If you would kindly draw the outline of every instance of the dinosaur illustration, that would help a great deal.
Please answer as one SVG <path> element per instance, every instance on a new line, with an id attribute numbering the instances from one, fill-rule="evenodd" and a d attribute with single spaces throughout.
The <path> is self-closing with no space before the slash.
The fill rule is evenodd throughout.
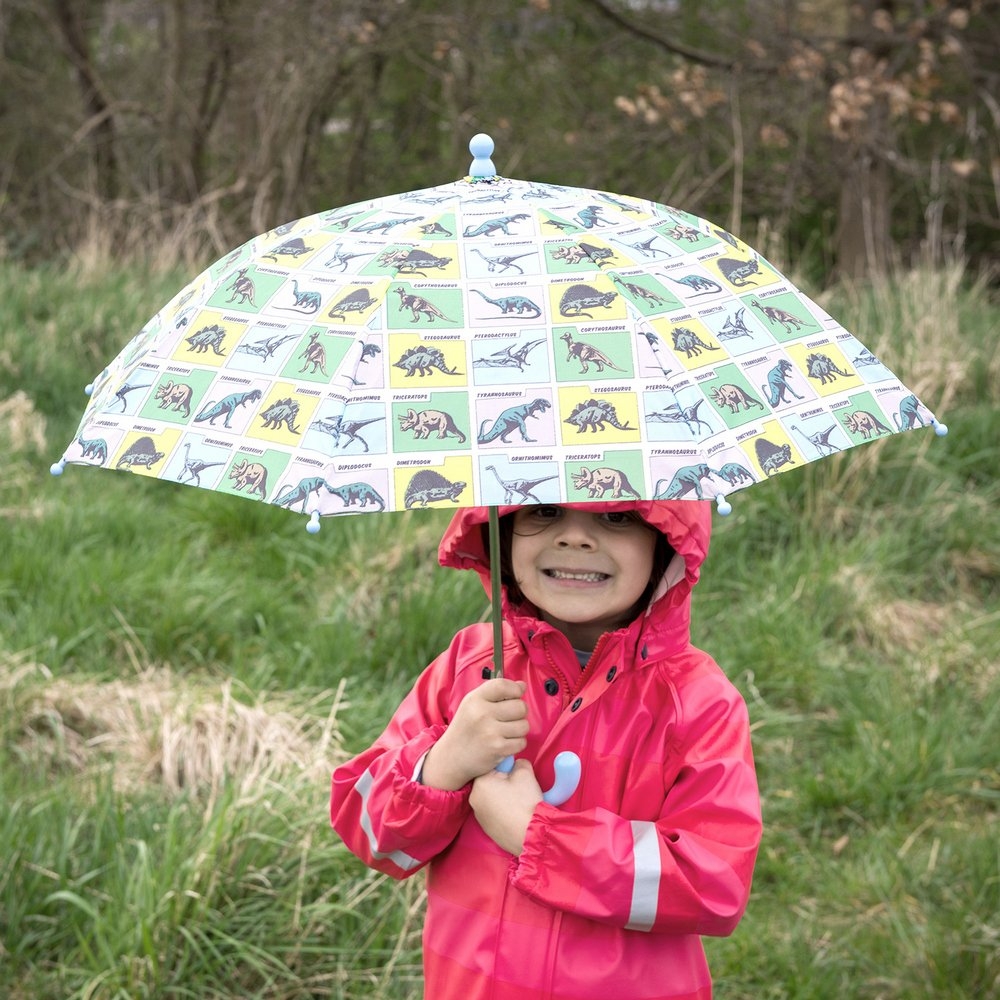
<path id="1" fill-rule="evenodd" d="M 296 237 L 281 244 L 274 248 L 270 253 L 263 255 L 261 259 L 269 259 L 277 262 L 279 256 L 289 256 L 295 259 L 305 254 L 312 252 L 315 248 L 309 246 L 300 238 Z"/>
<path id="2" fill-rule="evenodd" d="M 615 468 L 603 467 L 592 469 L 581 467 L 579 471 L 572 473 L 573 488 L 580 491 L 587 490 L 589 498 L 602 498 L 610 490 L 613 498 L 617 499 L 627 494 L 637 499 L 641 496 L 630 483 L 624 471 Z"/>
<path id="3" fill-rule="evenodd" d="M 762 385 L 761 389 L 765 394 L 769 394 L 768 403 L 773 408 L 779 405 L 779 403 L 785 404 L 789 402 L 786 396 L 786 392 L 791 393 L 795 398 L 800 400 L 804 398 L 793 389 L 788 379 L 790 373 L 794 370 L 792 364 L 786 359 L 782 359 L 768 373 L 766 387 Z"/>
<path id="4" fill-rule="evenodd" d="M 607 192 L 598 192 L 598 198 L 617 208 L 624 213 L 632 213 L 639 214 L 641 210 L 637 206 L 630 204 Z"/>
<path id="5" fill-rule="evenodd" d="M 267 468 L 261 464 L 244 459 L 230 467 L 228 478 L 233 481 L 233 488 L 238 491 L 247 490 L 248 495 L 258 494 L 262 500 L 267 498 Z"/>
<path id="6" fill-rule="evenodd" d="M 879 438 L 883 433 L 891 434 L 892 430 L 883 423 L 874 415 L 870 412 L 865 410 L 854 410 L 845 417 L 845 424 L 852 433 L 863 435 L 864 439 L 868 440 L 874 435 Z"/>
<path id="7" fill-rule="evenodd" d="M 811 443 L 816 449 L 820 457 L 832 454 L 841 450 L 839 447 L 831 443 L 829 439 L 831 434 L 838 429 L 838 425 L 835 424 L 822 431 L 811 434 L 801 430 L 797 425 L 791 425 L 791 429 L 795 431 Z"/>
<path id="8" fill-rule="evenodd" d="M 232 283 L 225 290 L 233 292 L 227 301 L 231 303 L 239 297 L 241 304 L 249 303 L 252 307 L 256 308 L 256 304 L 254 300 L 255 290 L 255 286 L 253 280 L 247 277 L 247 267 L 239 270 Z"/>
<path id="9" fill-rule="evenodd" d="M 745 481 L 751 483 L 755 482 L 753 475 L 745 468 L 740 464 L 733 462 L 725 463 L 719 470 L 713 473 L 731 485 L 737 485 Z"/>
<path id="10" fill-rule="evenodd" d="M 528 435 L 526 422 L 529 417 L 533 417 L 551 408 L 551 403 L 545 398 L 536 398 L 532 402 L 515 406 L 507 409 L 498 415 L 489 431 L 486 431 L 487 420 L 482 422 L 477 439 L 478 444 L 488 444 L 498 439 L 506 444 L 510 443 L 507 436 L 515 430 L 519 431 L 524 442 L 534 442 Z"/>
<path id="11" fill-rule="evenodd" d="M 505 315 L 512 314 L 523 315 L 527 313 L 533 318 L 541 316 L 542 312 L 541 308 L 529 298 L 519 295 L 504 296 L 497 299 L 491 298 L 477 288 L 470 289 L 488 303 L 497 307 Z"/>
<path id="12" fill-rule="evenodd" d="M 763 437 L 757 437 L 754 442 L 756 456 L 761 467 L 768 478 L 786 464 L 794 464 L 791 454 L 791 447 L 787 444 L 777 445 Z"/>
<path id="13" fill-rule="evenodd" d="M 335 493 L 335 489 L 328 484 L 321 476 L 303 478 L 294 488 L 288 483 L 271 502 L 275 505 L 291 509 L 292 505 L 301 503 L 301 512 L 306 514 L 306 507 L 310 494 L 317 493 L 317 499 L 320 492 L 324 487 L 329 493 Z"/>
<path id="14" fill-rule="evenodd" d="M 648 305 L 655 306 L 664 304 L 668 301 L 655 292 L 641 285 L 628 281 L 616 272 L 610 273 L 611 279 L 629 295 L 633 301 L 640 299 Z"/>
<path id="15" fill-rule="evenodd" d="M 293 425 L 299 411 L 299 404 L 290 397 L 285 397 L 272 404 L 260 414 L 263 422 L 263 427 L 272 430 L 278 430 L 283 423 L 290 433 L 299 434 L 300 430 Z"/>
<path id="16" fill-rule="evenodd" d="M 292 279 L 293 306 L 277 306 L 273 307 L 287 311 L 295 311 L 308 315 L 312 315 L 319 311 L 322 299 L 320 292 L 309 290 L 300 290 L 297 279 Z"/>
<path id="17" fill-rule="evenodd" d="M 603 293 L 589 285 L 578 284 L 570 287 L 564 292 L 560 300 L 559 310 L 561 315 L 568 318 L 583 316 L 589 318 L 593 318 L 592 314 L 584 310 L 595 308 L 609 308 L 618 293 L 614 292 Z"/>
<path id="18" fill-rule="evenodd" d="M 698 499 L 703 499 L 702 480 L 710 477 L 712 472 L 707 464 L 701 464 L 682 467 L 677 470 L 664 490 L 663 485 L 666 480 L 658 481 L 654 493 L 654 499 L 661 500 L 681 499 L 688 493 L 693 491 Z"/>
<path id="19" fill-rule="evenodd" d="M 505 504 L 534 502 L 541 503 L 541 501 L 533 492 L 538 486 L 545 482 L 558 479 L 555 475 L 542 477 L 532 480 L 519 479 L 515 480 L 503 480 L 494 465 L 487 465 L 484 471 L 491 471 L 503 490 Z"/>
<path id="20" fill-rule="evenodd" d="M 421 344 L 407 350 L 393 365 L 405 371 L 407 377 L 412 377 L 415 373 L 419 373 L 421 377 L 432 374 L 435 369 L 447 375 L 462 374 L 456 370 L 447 367 L 444 355 L 439 349 Z"/>
<path id="21" fill-rule="evenodd" d="M 357 226 L 353 227 L 352 232 L 373 233 L 380 231 L 382 235 L 388 234 L 390 230 L 400 225 L 412 223 L 419 223 L 423 221 L 423 216 L 409 217 L 395 219 L 378 219 L 365 222 Z"/>
<path id="22" fill-rule="evenodd" d="M 190 482 L 197 486 L 201 486 L 200 474 L 208 468 L 224 465 L 224 462 L 209 462 L 196 458 L 190 458 L 190 442 L 185 442 L 184 451 L 183 467 L 176 481 L 180 483 Z"/>
<path id="23" fill-rule="evenodd" d="M 127 393 L 141 389 L 148 388 L 153 383 L 137 384 L 126 383 L 119 388 L 115 393 L 115 398 L 121 402 L 122 406 L 122 412 L 125 412 L 127 404 Z"/>
<path id="24" fill-rule="evenodd" d="M 696 293 L 703 294 L 713 294 L 723 291 L 722 287 L 714 281 L 702 275 L 696 274 L 689 274 L 679 278 L 675 278 L 669 275 L 663 275 L 670 281 L 682 285 Z"/>
<path id="25" fill-rule="evenodd" d="M 756 258 L 746 261 L 730 258 L 719 258 L 716 262 L 724 278 L 735 287 L 740 288 L 745 287 L 749 284 L 757 284 L 757 280 L 751 280 L 753 275 L 761 274 L 758 260 Z"/>
<path id="26" fill-rule="evenodd" d="M 626 243 L 620 240 L 615 240 L 615 242 L 639 253 L 645 257 L 653 257 L 657 254 L 669 256 L 667 251 L 653 247 L 653 244 L 659 239 L 659 235 L 654 235 L 642 242 L 634 244 Z"/>
<path id="27" fill-rule="evenodd" d="M 745 307 L 740 307 L 733 316 L 728 316 L 723 324 L 720 328 L 717 335 L 720 340 L 730 340 L 745 336 L 753 337 L 753 332 L 745 325 Z"/>
<path id="28" fill-rule="evenodd" d="M 416 248 L 409 249 L 389 250 L 383 252 L 378 258 L 378 266 L 385 268 L 393 268 L 397 274 L 410 274 L 426 277 L 425 270 L 436 269 L 442 269 L 451 263 L 452 258 L 435 256 Z"/>
<path id="29" fill-rule="evenodd" d="M 338 487 L 327 487 L 334 494 L 347 506 L 357 505 L 364 508 L 371 504 L 379 507 L 380 512 L 385 510 L 385 501 L 377 491 L 369 484 L 362 481 Z"/>
<path id="30" fill-rule="evenodd" d="M 372 252 L 358 253 L 351 253 L 343 251 L 339 243 L 332 248 L 333 252 L 326 262 L 324 266 L 330 269 L 337 268 L 342 272 L 346 272 L 349 262 L 353 259 L 372 256 Z"/>
<path id="31" fill-rule="evenodd" d="M 426 507 L 430 503 L 446 500 L 450 500 L 456 503 L 467 484 L 461 481 L 452 482 L 434 470 L 424 469 L 417 472 L 410 481 L 404 493 L 404 505 L 407 510 L 417 506 Z"/>
<path id="32" fill-rule="evenodd" d="M 490 219 L 475 227 L 467 227 L 463 233 L 463 237 L 468 238 L 483 236 L 493 237 L 498 231 L 508 236 L 512 235 L 509 229 L 511 225 L 530 218 L 525 212 L 513 215 Z"/>
<path id="33" fill-rule="evenodd" d="M 240 344 L 235 351 L 257 356 L 267 363 L 280 346 L 288 341 L 298 339 L 299 334 L 280 335 L 275 334 L 262 340 L 258 340 L 251 344 Z"/>
<path id="34" fill-rule="evenodd" d="M 372 297 L 367 288 L 360 288 L 348 293 L 331 306 L 327 313 L 328 317 L 346 321 L 348 312 L 363 312 L 376 304 L 377 300 Z"/>
<path id="35" fill-rule="evenodd" d="M 255 389 L 245 392 L 235 393 L 225 397 L 217 403 L 208 403 L 194 418 L 194 422 L 203 422 L 207 419 L 212 426 L 217 417 L 225 416 L 224 424 L 228 429 L 232 416 L 237 408 L 248 403 L 260 400 L 262 395 L 261 390 Z"/>
<path id="36" fill-rule="evenodd" d="M 842 371 L 828 355 L 820 353 L 813 353 L 808 355 L 806 359 L 807 373 L 810 378 L 819 379 L 821 386 L 835 381 L 838 376 L 845 377 L 853 377 L 853 373 Z"/>
<path id="37" fill-rule="evenodd" d="M 657 421 L 663 423 L 684 423 L 692 434 L 696 434 L 699 426 L 704 426 L 710 434 L 712 430 L 711 425 L 698 417 L 698 411 L 704 400 L 700 398 L 690 406 L 681 406 L 677 404 L 670 404 L 664 410 L 648 414 L 647 421 Z"/>
<path id="38" fill-rule="evenodd" d="M 598 205 L 589 205 L 580 210 L 576 216 L 577 221 L 586 229 L 590 229 L 612 224 L 601 218 L 602 207 Z"/>
<path id="39" fill-rule="evenodd" d="M 157 450 L 152 438 L 148 436 L 142 436 L 135 441 L 121 457 L 116 465 L 116 469 L 126 468 L 130 469 L 137 466 L 149 469 L 164 457 L 164 452 Z"/>
<path id="40" fill-rule="evenodd" d="M 580 374 L 588 373 L 591 364 L 597 365 L 598 372 L 603 372 L 606 367 L 618 371 L 625 370 L 614 364 L 604 353 L 597 348 L 590 344 L 574 340 L 571 332 L 567 330 L 560 337 L 566 342 L 568 350 L 567 361 L 575 359 L 581 363 Z"/>
<path id="41" fill-rule="evenodd" d="M 450 436 L 458 438 L 460 444 L 467 440 L 466 436 L 456 424 L 452 415 L 443 411 L 430 409 L 417 411 L 410 407 L 406 413 L 398 416 L 401 431 L 412 431 L 414 439 L 421 440 L 429 438 L 432 433 L 436 431 L 438 439 L 444 439 Z"/>
<path id="42" fill-rule="evenodd" d="M 320 331 L 315 330 L 310 333 L 309 342 L 297 358 L 304 360 L 299 372 L 304 373 L 311 364 L 312 368 L 310 374 L 316 374 L 319 370 L 325 377 L 330 378 L 326 369 L 326 349 L 320 341 Z"/>
<path id="43" fill-rule="evenodd" d="M 386 419 L 380 416 L 362 420 L 345 420 L 342 415 L 330 420 L 321 419 L 313 421 L 310 427 L 332 436 L 337 447 L 347 448 L 355 441 L 360 442 L 365 453 L 369 452 L 368 442 L 359 433 L 361 429 L 369 424 Z M 347 439 L 341 446 L 341 436 Z"/>
<path id="44" fill-rule="evenodd" d="M 206 353 L 210 348 L 216 356 L 225 356 L 225 352 L 220 349 L 226 334 L 224 328 L 217 324 L 212 324 L 201 329 L 185 339 L 187 343 L 191 345 L 188 350 L 197 353 Z"/>
<path id="45" fill-rule="evenodd" d="M 501 274 L 505 272 L 512 267 L 522 274 L 524 273 L 523 268 L 514 262 L 522 258 L 533 255 L 533 250 L 518 254 L 504 255 L 494 255 L 488 256 L 484 254 L 477 248 L 473 248 L 472 252 L 475 253 L 486 262 L 487 268 L 490 273 L 495 273 L 499 267 Z"/>
<path id="46" fill-rule="evenodd" d="M 664 235 L 676 242 L 685 241 L 689 243 L 694 243 L 698 241 L 702 235 L 699 229 L 686 225 L 680 221 L 676 221 L 673 226 L 663 229 Z"/>
<path id="47" fill-rule="evenodd" d="M 741 405 L 748 411 L 751 406 L 758 407 L 766 412 L 766 407 L 759 401 L 748 393 L 740 386 L 730 383 L 725 383 L 711 388 L 710 397 L 718 408 L 729 407 L 731 414 L 737 414 Z"/>
<path id="48" fill-rule="evenodd" d="M 102 438 L 90 439 L 84 439 L 78 436 L 77 441 L 81 448 L 81 457 L 85 459 L 94 458 L 98 464 L 102 464 L 107 460 L 108 454 L 108 445 L 106 440 Z"/>
<path id="49" fill-rule="evenodd" d="M 401 302 L 400 307 L 401 311 L 408 309 L 412 312 L 412 320 L 415 324 L 420 318 L 420 314 L 424 314 L 430 322 L 434 322 L 437 318 L 450 322 L 454 322 L 442 313 L 439 308 L 424 297 L 412 293 L 408 293 L 401 287 L 397 286 L 393 289 L 400 297 Z"/>
<path id="50" fill-rule="evenodd" d="M 627 421 L 623 426 L 619 420 L 614 406 L 605 400 L 592 399 L 579 403 L 564 422 L 576 426 L 579 434 L 589 429 L 594 433 L 605 430 L 605 423 L 609 423 L 613 427 L 619 430 L 632 430 Z"/>
<path id="51" fill-rule="evenodd" d="M 423 224 L 418 227 L 423 235 L 441 235 L 450 238 L 454 234 L 448 230 L 438 222 Z"/>
<path id="52" fill-rule="evenodd" d="M 897 430 L 912 429 L 918 426 L 925 426 L 925 422 L 920 412 L 920 402 L 913 393 L 900 400 L 898 411 L 893 417 Z"/>
<path id="53" fill-rule="evenodd" d="M 520 347 L 509 346 L 484 358 L 478 358 L 474 360 L 474 366 L 484 368 L 516 368 L 523 372 L 528 363 L 527 356 L 533 348 L 545 342 L 544 338 L 523 343 Z"/>
<path id="54" fill-rule="evenodd" d="M 773 306 L 765 306 L 754 298 L 750 303 L 760 311 L 769 322 L 780 324 L 787 334 L 806 327 L 806 322 L 786 310 Z"/>
<path id="55" fill-rule="evenodd" d="M 159 409 L 169 409 L 182 413 L 185 418 L 189 418 L 191 413 L 190 405 L 193 394 L 193 388 L 189 384 L 168 380 L 160 385 L 155 392 L 155 399 L 159 401 Z"/>
<path id="56" fill-rule="evenodd" d="M 699 356 L 703 350 L 717 351 L 722 349 L 718 346 L 705 343 L 694 330 L 684 326 L 677 326 L 671 331 L 674 349 L 679 352 L 683 352 L 687 358 Z"/>

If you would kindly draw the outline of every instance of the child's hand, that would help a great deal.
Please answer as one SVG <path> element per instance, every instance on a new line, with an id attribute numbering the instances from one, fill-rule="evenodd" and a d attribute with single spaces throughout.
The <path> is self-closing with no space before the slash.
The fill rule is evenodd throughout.
<path id="1" fill-rule="evenodd" d="M 516 856 L 522 852 L 526 831 L 536 807 L 542 800 L 542 791 L 536 779 L 530 762 L 520 759 L 515 762 L 513 769 L 508 775 L 494 770 L 475 779 L 470 799 L 470 804 L 481 827 L 498 846 Z"/>
<path id="2" fill-rule="evenodd" d="M 504 758 L 524 750 L 529 729 L 526 706 L 523 697 L 526 686 L 524 682 L 498 678 L 485 682 L 467 694 L 462 700 L 453 718 L 444 733 L 425 758 L 421 779 L 425 785 L 446 790 L 457 790 L 474 779 L 493 770 Z"/>

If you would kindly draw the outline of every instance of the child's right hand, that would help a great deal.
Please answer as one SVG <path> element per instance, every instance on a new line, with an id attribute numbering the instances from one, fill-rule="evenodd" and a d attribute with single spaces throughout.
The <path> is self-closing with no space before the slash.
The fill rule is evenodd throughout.
<path id="1" fill-rule="evenodd" d="M 526 705 L 523 698 L 526 687 L 525 682 L 496 677 L 485 682 L 465 695 L 447 729 L 425 758 L 420 780 L 427 786 L 447 790 L 457 790 L 478 777 L 492 770 L 504 759 L 525 749 L 529 730 Z"/>

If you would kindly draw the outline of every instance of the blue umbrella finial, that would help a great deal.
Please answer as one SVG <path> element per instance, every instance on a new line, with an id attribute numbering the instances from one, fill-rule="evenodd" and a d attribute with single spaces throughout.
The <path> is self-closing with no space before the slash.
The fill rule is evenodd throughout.
<path id="1" fill-rule="evenodd" d="M 493 139 L 485 133 L 478 133 L 469 141 L 469 150 L 473 157 L 470 168 L 469 175 L 474 178 L 496 177 L 496 167 L 490 158 L 494 150 L 495 146 Z"/>

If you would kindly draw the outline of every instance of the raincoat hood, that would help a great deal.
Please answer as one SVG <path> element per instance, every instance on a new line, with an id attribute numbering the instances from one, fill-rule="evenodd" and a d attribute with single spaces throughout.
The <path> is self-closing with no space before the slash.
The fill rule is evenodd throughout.
<path id="1" fill-rule="evenodd" d="M 597 513 L 634 511 L 653 528 L 664 534 L 676 554 L 652 595 L 651 607 L 670 590 L 674 599 L 672 605 L 687 598 L 698 578 L 709 547 L 712 513 L 711 501 L 621 501 L 566 503 L 559 506 Z M 490 566 L 483 526 L 488 522 L 488 507 L 471 507 L 459 510 L 453 518 L 439 545 L 439 562 L 446 567 L 475 570 L 480 576 L 486 591 L 490 593 Z M 500 518 L 519 509 L 518 505 L 502 505 L 497 508 Z M 506 607 L 507 597 L 505 587 L 504 602 Z"/>

